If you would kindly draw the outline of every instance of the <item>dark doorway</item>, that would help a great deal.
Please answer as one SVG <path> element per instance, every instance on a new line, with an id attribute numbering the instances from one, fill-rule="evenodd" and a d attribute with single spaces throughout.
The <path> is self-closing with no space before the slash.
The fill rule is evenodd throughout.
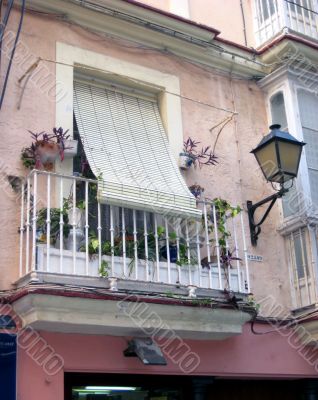
<path id="1" fill-rule="evenodd" d="M 185 377 L 173 376 L 143 375 L 113 374 L 79 374 L 65 373 L 65 400 L 104 400 L 108 399 L 117 400 L 189 400 L 194 398 L 191 395 L 191 381 Z"/>
<path id="2" fill-rule="evenodd" d="M 265 379 L 261 380 L 231 379 L 208 377 L 175 376 L 165 375 L 111 374 L 65 373 L 65 400 L 191 400 L 306 400 L 318 400 L 318 386 L 315 381 L 307 380 L 275 380 Z"/>

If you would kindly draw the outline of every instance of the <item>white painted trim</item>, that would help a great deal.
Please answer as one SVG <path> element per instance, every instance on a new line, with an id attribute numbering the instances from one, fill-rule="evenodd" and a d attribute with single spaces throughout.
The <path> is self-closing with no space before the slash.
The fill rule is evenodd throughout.
<path id="1" fill-rule="evenodd" d="M 145 85 L 151 86 L 151 90 L 157 92 L 160 110 L 171 148 L 176 160 L 177 160 L 183 145 L 183 137 L 182 116 L 179 78 L 173 75 L 167 74 L 157 70 L 148 68 L 122 60 L 63 43 L 57 41 L 56 48 L 56 81 L 60 83 L 58 86 L 60 91 L 62 84 L 64 96 L 56 102 L 56 126 L 61 126 L 65 129 L 70 129 L 71 135 L 73 132 L 73 92 L 74 68 L 78 65 L 85 66 L 92 69 L 87 72 L 92 74 L 94 68 L 105 72 L 105 76 L 107 79 L 119 77 L 128 84 L 139 85 L 144 91 Z M 57 165 L 57 171 L 70 172 L 72 161 L 63 161 L 63 169 L 61 165 Z"/>
<path id="2" fill-rule="evenodd" d="M 282 67 L 277 70 L 260 81 L 259 86 L 266 92 L 266 107 L 269 122 L 271 120 L 270 105 L 270 101 L 271 97 L 281 91 L 284 96 L 286 114 L 289 132 L 299 140 L 303 140 L 302 127 L 300 119 L 300 115 L 298 105 L 298 101 L 297 90 L 305 88 L 288 68 Z M 298 192 L 304 194 L 305 203 L 305 207 L 307 210 L 310 203 L 311 196 L 308 171 L 305 153 L 301 159 L 297 181 L 297 186 Z M 304 209 L 303 204 L 300 210 Z M 282 205 L 280 209 L 282 213 Z M 288 220 L 293 218 L 289 217 Z"/>

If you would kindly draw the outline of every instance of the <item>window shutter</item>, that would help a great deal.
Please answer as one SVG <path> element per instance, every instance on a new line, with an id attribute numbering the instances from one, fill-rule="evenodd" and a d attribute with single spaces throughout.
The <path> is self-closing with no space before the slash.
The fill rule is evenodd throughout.
<path id="1" fill-rule="evenodd" d="M 156 101 L 132 95 L 105 87 L 96 86 L 90 83 L 74 81 L 74 111 L 80 135 L 88 161 L 95 176 L 99 177 L 98 188 L 99 202 L 166 214 L 190 217 L 201 217 L 201 211 L 196 208 L 196 201 L 194 197 L 189 191 L 169 148 L 169 144 L 164 130 Z"/>

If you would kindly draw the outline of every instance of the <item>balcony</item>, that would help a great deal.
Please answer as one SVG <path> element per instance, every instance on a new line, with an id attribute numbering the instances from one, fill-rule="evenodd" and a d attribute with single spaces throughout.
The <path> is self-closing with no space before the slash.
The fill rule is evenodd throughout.
<path id="1" fill-rule="evenodd" d="M 20 278 L 24 277 L 32 272 L 59 275 L 95 278 L 105 277 L 113 282 L 114 278 L 125 281 L 146 282 L 202 288 L 233 291 L 243 293 L 249 293 L 248 261 L 242 213 L 233 218 L 229 216 L 226 221 L 227 236 L 225 245 L 232 258 L 228 260 L 222 252 L 220 241 L 220 232 L 216 207 L 212 201 L 198 201 L 198 205 L 202 210 L 202 221 L 189 220 L 119 207 L 103 205 L 96 200 L 97 181 L 89 179 L 33 170 L 29 176 L 22 192 L 21 207 L 20 250 Z"/>
<path id="2" fill-rule="evenodd" d="M 198 201 L 198 206 L 202 211 L 202 220 L 196 220 L 129 209 L 113 205 L 102 204 L 98 201 L 97 180 L 33 170 L 27 178 L 21 194 L 20 263 L 20 277 L 16 284 L 19 289 L 35 282 L 54 286 L 89 288 L 103 289 L 115 295 L 126 294 L 158 295 L 163 294 L 169 297 L 197 301 L 201 299 L 220 299 L 226 304 L 232 290 L 244 302 L 250 290 L 247 251 L 242 212 L 235 216 L 228 214 L 221 227 L 219 211 L 214 201 Z M 109 300 L 107 305 L 102 301 L 99 307 L 96 300 L 93 307 L 86 298 L 61 300 L 56 296 L 42 296 L 40 300 L 33 292 L 26 298 L 19 299 L 15 306 L 17 312 L 30 324 L 39 329 L 56 329 L 64 331 L 114 334 L 118 328 L 109 325 L 115 314 L 117 302 Z M 214 321 L 209 314 L 212 310 L 189 311 L 188 307 L 182 307 L 182 322 L 177 306 L 171 314 L 171 305 L 152 305 L 156 313 L 161 314 L 165 319 L 170 318 L 171 326 L 183 336 L 195 338 L 221 338 L 240 333 L 242 325 L 250 318 L 250 314 L 231 307 L 221 311 L 217 309 L 213 311 Z M 126 334 L 136 334 L 128 317 L 126 329 L 122 326 Z M 62 316 L 72 311 L 72 318 L 62 321 Z M 107 322 L 102 322 L 101 313 L 109 315 Z M 93 315 L 97 311 L 96 322 L 92 323 Z M 78 324 L 72 325 L 76 317 L 78 312 Z M 55 315 L 57 309 L 61 314 Z M 226 235 L 222 233 L 225 227 Z M 96 328 L 100 323 L 102 327 Z"/>
<path id="3" fill-rule="evenodd" d="M 256 45 L 260 46 L 274 37 L 279 33 L 287 29 L 296 33 L 318 40 L 318 5 L 316 0 L 255 0 L 255 29 Z"/>

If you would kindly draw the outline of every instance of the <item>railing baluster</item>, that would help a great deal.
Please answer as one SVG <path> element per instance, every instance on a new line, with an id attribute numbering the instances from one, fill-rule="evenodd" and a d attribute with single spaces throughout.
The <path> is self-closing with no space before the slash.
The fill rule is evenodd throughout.
<path id="1" fill-rule="evenodd" d="M 148 282 L 149 278 L 149 262 L 148 243 L 148 235 L 147 222 L 147 218 L 145 210 L 143 214 L 144 222 L 144 236 L 145 254 L 146 272 L 146 279 Z"/>
<path id="2" fill-rule="evenodd" d="M 170 256 L 170 245 L 169 234 L 168 221 L 166 217 L 165 219 L 165 224 L 166 242 L 166 251 L 167 263 L 168 281 L 169 285 L 171 282 L 171 273 Z"/>
<path id="3" fill-rule="evenodd" d="M 189 280 L 189 284 L 192 285 L 192 280 L 191 263 L 190 245 L 189 232 L 188 222 L 186 219 L 186 238 L 187 256 L 188 268 Z"/>
<path id="4" fill-rule="evenodd" d="M 127 270 L 126 251 L 126 233 L 125 214 L 125 210 L 126 209 L 122 208 L 122 239 L 123 257 L 123 264 L 124 276 L 125 278 L 127 274 Z"/>
<path id="5" fill-rule="evenodd" d="M 86 262 L 85 269 L 86 275 L 90 274 L 89 273 L 89 244 L 88 246 L 89 238 L 89 229 L 88 210 L 89 206 L 88 189 L 89 189 L 88 185 L 88 181 L 85 181 L 85 264 Z M 101 247 L 101 245 L 99 242 L 99 247 Z"/>
<path id="6" fill-rule="evenodd" d="M 180 261 L 180 220 L 177 219 L 176 222 L 175 230 L 176 232 L 176 237 L 177 255 L 177 261 Z M 178 277 L 178 281 L 180 285 L 182 281 L 181 271 L 181 269 L 180 265 L 177 265 Z"/>
<path id="7" fill-rule="evenodd" d="M 20 247 L 19 252 L 20 250 L 19 257 L 19 277 L 22 277 L 23 273 L 23 252 L 24 232 L 24 201 L 25 185 L 25 181 L 22 181 L 21 190 L 21 207 L 20 226 Z"/>
<path id="8" fill-rule="evenodd" d="M 101 237 L 102 233 L 101 218 L 101 206 L 99 200 L 97 204 L 98 222 L 97 230 L 98 238 L 98 264 L 100 268 L 102 264 L 102 241 Z"/>
<path id="9" fill-rule="evenodd" d="M 235 253 L 235 257 L 238 258 L 239 258 L 239 244 L 238 244 L 236 228 L 235 218 L 232 218 L 233 230 L 234 237 Z M 238 291 L 241 292 L 242 292 L 241 281 L 240 260 L 237 260 L 236 263 L 237 267 L 238 281 Z"/>
<path id="10" fill-rule="evenodd" d="M 231 266 L 229 261 L 227 268 L 228 280 L 229 290 L 231 290 Z M 229 238 L 226 238 L 226 258 L 229 254 L 230 250 L 228 239 Z M 224 225 L 227 232 L 227 222 L 225 218 L 225 222 Z M 225 270 L 225 265 L 224 268 Z M 225 274 L 225 271 L 224 272 Z"/>
<path id="11" fill-rule="evenodd" d="M 245 234 L 245 230 L 243 218 L 243 214 L 241 211 L 240 215 L 241 221 L 241 225 L 243 241 L 243 248 L 245 260 L 245 265 L 246 279 L 247 287 L 246 289 L 247 293 L 250 293 L 250 285 L 249 272 L 248 257 L 246 241 Z"/>
<path id="12" fill-rule="evenodd" d="M 73 208 L 72 213 L 73 211 L 73 221 L 72 225 L 73 229 L 72 233 L 73 237 L 73 250 L 72 248 L 73 254 L 73 274 L 76 274 L 76 231 L 76 222 L 75 218 L 76 210 L 76 180 L 73 180 L 73 200 L 72 204 Z"/>
<path id="13" fill-rule="evenodd" d="M 160 270 L 159 251 L 159 244 L 158 239 L 159 241 L 158 232 L 158 227 L 157 216 L 155 213 L 154 218 L 154 228 L 155 232 L 154 233 L 155 243 L 156 261 L 157 280 L 158 283 L 160 280 Z"/>
<path id="14" fill-rule="evenodd" d="M 114 277 L 114 212 L 112 204 L 110 207 L 110 229 L 111 247 L 111 276 Z"/>
<path id="15" fill-rule="evenodd" d="M 137 224 L 136 214 L 136 210 L 133 210 L 133 228 L 134 246 L 134 257 L 135 275 L 135 279 L 138 280 L 138 249 Z"/>
<path id="16" fill-rule="evenodd" d="M 47 246 L 46 263 L 46 271 L 49 272 L 50 270 L 50 257 L 51 237 L 51 176 L 49 173 L 47 176 L 47 214 L 46 225 L 47 237 L 47 241 L 46 248 Z"/>
<path id="17" fill-rule="evenodd" d="M 196 236 L 197 254 L 198 264 L 199 282 L 199 286 L 202 287 L 202 283 L 201 264 L 200 244 L 200 222 L 198 221 L 196 221 Z"/>
<path id="18" fill-rule="evenodd" d="M 219 289 L 222 290 L 223 290 L 222 274 L 221 268 L 220 255 L 220 248 L 218 236 L 218 230 L 217 223 L 216 208 L 214 204 L 213 205 L 213 212 L 214 228 L 216 245 L 217 257 L 218 273 Z"/>
<path id="19" fill-rule="evenodd" d="M 64 229 L 64 210 L 63 191 L 63 178 L 60 178 L 60 191 L 59 195 L 60 199 L 60 216 L 59 227 L 60 251 L 60 255 L 59 272 L 62 273 L 63 269 L 63 249 Z"/>
<path id="20" fill-rule="evenodd" d="M 32 245 L 32 255 L 31 270 L 35 272 L 36 266 L 36 239 L 37 231 L 36 233 L 37 227 L 37 172 L 34 173 L 33 182 L 33 209 L 32 228 L 33 232 Z"/>
<path id="21" fill-rule="evenodd" d="M 29 269 L 30 259 L 30 216 L 31 208 L 30 204 L 31 198 L 31 192 L 30 177 L 28 177 L 27 180 L 27 202 L 26 213 L 27 211 L 26 220 L 26 269 L 26 273 L 28 273 L 30 268 Z"/>
<path id="22" fill-rule="evenodd" d="M 210 243 L 208 227 L 207 207 L 206 202 L 205 201 L 203 204 L 204 221 L 205 229 L 205 238 L 207 254 L 208 265 L 209 277 L 209 288 L 212 288 L 212 267 L 211 262 Z M 216 224 L 214 224 L 215 226 L 216 228 Z M 214 221 L 215 223 L 215 218 Z"/>

